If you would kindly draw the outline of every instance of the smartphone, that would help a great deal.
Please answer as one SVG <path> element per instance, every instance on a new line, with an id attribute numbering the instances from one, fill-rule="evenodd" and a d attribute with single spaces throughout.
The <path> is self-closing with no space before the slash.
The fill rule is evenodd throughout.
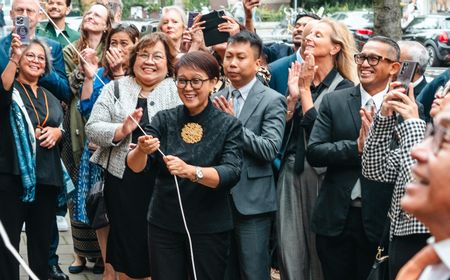
<path id="1" fill-rule="evenodd" d="M 406 94 L 408 94 L 409 83 L 410 84 L 411 83 L 415 73 L 418 66 L 418 63 L 413 61 L 403 61 L 400 70 L 399 74 L 397 76 L 397 81 L 402 83 L 402 88 L 403 86 L 406 90 Z"/>
<path id="2" fill-rule="evenodd" d="M 195 12 L 189 11 L 188 14 L 188 26 L 186 27 L 190 28 L 193 24 L 193 22 L 196 16 L 199 15 L 199 12 Z"/>
<path id="3" fill-rule="evenodd" d="M 205 21 L 204 25 L 205 29 L 203 31 L 204 40 L 206 46 L 210 46 L 222 43 L 227 41 L 230 36 L 228 32 L 218 32 L 218 25 L 222 23 L 226 22 L 226 20 L 222 18 L 225 14 L 224 10 L 215 11 L 215 10 L 205 15 L 202 15 L 201 21 Z"/>
<path id="4" fill-rule="evenodd" d="M 29 18 L 26 16 L 16 16 L 15 19 L 15 26 L 16 34 L 18 34 L 22 43 L 23 44 L 27 45 L 30 43 L 29 26 Z"/>

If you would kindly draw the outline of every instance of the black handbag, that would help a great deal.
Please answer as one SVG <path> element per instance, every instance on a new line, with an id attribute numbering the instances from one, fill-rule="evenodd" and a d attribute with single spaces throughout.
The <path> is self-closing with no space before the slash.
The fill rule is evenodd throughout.
<path id="1" fill-rule="evenodd" d="M 111 155 L 112 148 L 111 147 L 106 168 L 103 172 L 102 178 L 96 183 L 94 185 L 89 192 L 86 199 L 86 208 L 87 216 L 89 220 L 91 228 L 96 230 L 104 227 L 109 225 L 109 221 L 105 199 L 104 194 L 104 187 L 106 178 L 108 171 L 109 163 Z"/>
<path id="2" fill-rule="evenodd" d="M 386 222 L 383 233 L 376 253 L 375 260 L 373 264 L 370 272 L 366 280 L 385 280 L 389 279 L 389 268 L 388 263 L 389 256 L 382 253 L 388 248 L 387 243 L 388 245 L 388 236 L 390 224 L 389 221 L 389 216 Z"/>
<path id="3" fill-rule="evenodd" d="M 107 209 L 104 194 L 104 187 L 108 170 L 112 150 L 111 146 L 109 153 L 106 168 L 103 172 L 102 178 L 96 183 L 94 185 L 89 192 L 86 199 L 86 208 L 87 216 L 89 220 L 91 228 L 95 229 L 99 229 L 109 225 L 109 218 L 107 213 Z M 118 81 L 114 79 L 114 94 L 115 98 L 114 103 L 119 99 L 119 88 Z"/>

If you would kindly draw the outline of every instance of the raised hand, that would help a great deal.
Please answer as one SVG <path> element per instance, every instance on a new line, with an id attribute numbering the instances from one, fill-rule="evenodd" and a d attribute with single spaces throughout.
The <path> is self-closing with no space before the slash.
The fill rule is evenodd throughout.
<path id="1" fill-rule="evenodd" d="M 123 68 L 124 63 L 125 63 L 124 59 L 124 55 L 121 49 L 117 48 L 110 47 L 107 51 L 105 56 L 108 64 L 113 74 L 113 76 L 121 76 L 125 74 Z"/>
<path id="2" fill-rule="evenodd" d="M 300 95 L 299 85 L 299 81 L 301 65 L 296 61 L 291 64 L 291 68 L 288 69 L 288 86 L 289 94 L 290 98 L 295 100 L 296 101 L 297 101 Z"/>
<path id="3" fill-rule="evenodd" d="M 313 81 L 316 72 L 318 68 L 318 67 L 315 63 L 315 59 L 313 55 L 308 53 L 305 57 L 304 61 L 301 65 L 300 74 L 298 84 L 300 88 L 309 88 Z"/>
<path id="4" fill-rule="evenodd" d="M 159 149 L 160 145 L 160 142 L 158 138 L 154 138 L 153 136 L 149 135 L 145 135 L 138 138 L 138 142 L 136 146 L 142 153 L 148 154 L 152 154 Z"/>
<path id="5" fill-rule="evenodd" d="M 223 96 L 218 97 L 216 96 L 212 102 L 215 107 L 224 112 L 233 116 L 235 116 L 233 99 L 228 100 Z"/>
<path id="6" fill-rule="evenodd" d="M 236 20 L 234 18 L 224 15 L 226 16 L 222 16 L 222 18 L 227 20 L 227 22 L 222 23 L 218 25 L 218 30 L 221 32 L 227 32 L 232 36 L 240 32 L 240 27 Z"/>
<path id="7" fill-rule="evenodd" d="M 404 120 L 415 118 L 419 118 L 418 106 L 415 101 L 414 94 L 414 88 L 412 83 L 409 84 L 408 94 L 406 94 L 406 89 L 402 86 L 400 82 L 393 82 L 390 86 L 390 91 L 385 95 L 383 105 L 386 103 L 386 107 L 384 111 L 382 105 L 382 114 L 387 116 L 392 114 L 395 110 Z"/>

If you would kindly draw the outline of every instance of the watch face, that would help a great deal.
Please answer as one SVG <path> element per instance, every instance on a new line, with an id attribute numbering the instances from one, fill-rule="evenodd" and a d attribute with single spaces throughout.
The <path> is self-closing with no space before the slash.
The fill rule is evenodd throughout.
<path id="1" fill-rule="evenodd" d="M 203 172 L 201 168 L 199 167 L 197 167 L 196 170 L 196 175 L 199 180 L 202 179 L 203 179 Z"/>

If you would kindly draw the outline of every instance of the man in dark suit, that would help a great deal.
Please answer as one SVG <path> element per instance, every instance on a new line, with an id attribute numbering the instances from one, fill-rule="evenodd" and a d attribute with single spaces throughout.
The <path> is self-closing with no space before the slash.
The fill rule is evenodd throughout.
<path id="1" fill-rule="evenodd" d="M 413 61 L 418 63 L 418 66 L 412 80 L 414 87 L 414 93 L 416 99 L 422 90 L 427 84 L 424 74 L 427 68 L 428 61 L 429 59 L 429 55 L 425 47 L 421 44 L 415 41 L 397 41 L 400 48 L 400 62 L 407 61 Z"/>
<path id="2" fill-rule="evenodd" d="M 269 70 L 272 76 L 269 85 L 271 88 L 284 95 L 286 95 L 287 88 L 288 74 L 288 70 L 293 62 L 297 61 L 302 62 L 303 60 L 300 54 L 301 47 L 301 43 L 303 38 L 303 32 L 307 24 L 312 20 L 320 20 L 320 17 L 314 14 L 310 13 L 300 13 L 297 17 L 295 23 L 293 34 L 294 52 L 293 54 L 279 59 L 269 64 Z"/>
<path id="3" fill-rule="evenodd" d="M 235 116 L 243 123 L 243 145 L 244 157 L 240 181 L 231 190 L 235 227 L 233 238 L 235 243 L 232 249 L 237 255 L 239 272 L 231 267 L 229 279 L 241 279 L 270 280 L 269 240 L 273 214 L 276 209 L 276 196 L 274 176 L 271 166 L 272 161 L 280 149 L 285 126 L 286 104 L 285 98 L 273 90 L 263 85 L 256 77 L 257 69 L 260 63 L 260 57 L 262 45 L 261 39 L 254 33 L 243 31 L 229 39 L 223 63 L 225 74 L 231 82 L 230 86 L 217 93 L 214 97 L 214 105 L 223 111 Z M 232 259 L 229 266 L 233 266 Z"/>
<path id="4" fill-rule="evenodd" d="M 399 59 L 400 52 L 397 43 L 389 38 L 381 37 L 374 37 L 365 44 L 360 54 L 354 55 L 361 84 L 354 87 L 337 91 L 324 97 L 319 111 L 319 115 L 312 130 L 307 151 L 307 158 L 311 165 L 317 167 L 328 167 L 313 213 L 312 227 L 317 236 L 317 249 L 324 273 L 325 279 L 366 279 L 371 268 L 387 217 L 387 213 L 391 200 L 393 186 L 368 180 L 361 175 L 361 155 L 369 127 L 368 123 L 361 123 L 361 114 L 371 114 L 372 109 L 360 109 L 364 106 L 380 108 L 391 77 L 397 74 L 400 66 Z"/>
<path id="5" fill-rule="evenodd" d="M 53 71 L 39 79 L 39 85 L 44 87 L 47 89 L 60 100 L 69 103 L 71 96 L 69 88 L 69 83 L 66 76 L 64 63 L 61 45 L 57 42 L 43 37 L 42 38 L 47 44 L 51 50 Z M 30 39 L 36 37 L 36 28 L 39 21 L 39 6 L 37 2 L 33 0 L 13 0 L 10 16 L 15 24 L 15 16 L 27 16 L 29 19 L 29 29 L 28 31 Z M 8 63 L 11 45 L 12 35 L 10 34 L 0 39 L 0 71 L 2 73 Z"/>

